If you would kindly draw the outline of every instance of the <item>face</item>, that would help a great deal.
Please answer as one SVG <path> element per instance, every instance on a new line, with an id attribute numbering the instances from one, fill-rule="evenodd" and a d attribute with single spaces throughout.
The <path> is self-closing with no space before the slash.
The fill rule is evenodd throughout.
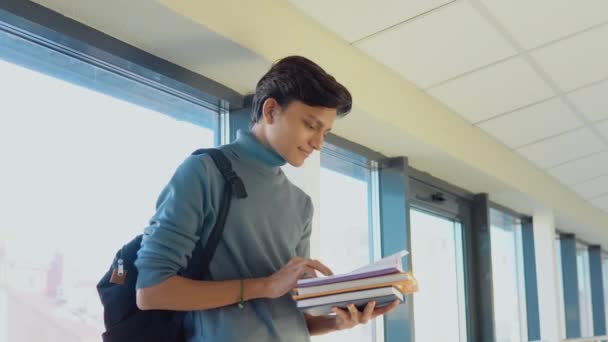
<path id="1" fill-rule="evenodd" d="M 321 150 L 325 137 L 331 129 L 337 116 L 336 109 L 309 106 L 297 100 L 293 101 L 283 108 L 274 99 L 268 98 L 263 105 L 263 117 L 257 125 L 262 125 L 265 141 L 290 164 L 296 167 L 301 166 L 307 158 L 315 151 Z"/>

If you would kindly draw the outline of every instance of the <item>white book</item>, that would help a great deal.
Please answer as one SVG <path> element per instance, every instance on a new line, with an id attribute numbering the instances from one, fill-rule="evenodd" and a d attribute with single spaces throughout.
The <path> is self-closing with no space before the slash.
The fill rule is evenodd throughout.
<path id="1" fill-rule="evenodd" d="M 307 287 L 316 286 L 358 279 L 384 275 L 403 271 L 402 262 L 403 257 L 409 254 L 405 249 L 399 252 L 381 259 L 373 263 L 357 269 L 348 273 L 329 276 L 323 276 L 314 278 L 302 279 L 298 280 L 296 287 L 300 288 Z"/>
<path id="2" fill-rule="evenodd" d="M 410 253 L 406 250 L 402 250 L 387 257 L 385 257 L 370 264 L 352 271 L 351 273 L 359 273 L 368 272 L 388 267 L 393 267 L 397 268 L 401 270 L 403 269 L 402 264 L 402 258 L 408 255 Z"/>
<path id="3" fill-rule="evenodd" d="M 411 276 L 405 273 L 397 273 L 388 275 L 349 281 L 309 287 L 298 288 L 296 293 L 300 296 L 339 290 L 346 290 L 346 289 L 379 284 L 396 282 L 411 279 Z"/>
<path id="4" fill-rule="evenodd" d="M 297 302 L 298 308 L 303 308 L 334 303 L 345 302 L 362 299 L 366 299 L 373 300 L 373 298 L 394 295 L 401 300 L 403 300 L 403 294 L 397 289 L 391 286 L 385 287 L 367 290 L 343 293 L 334 295 L 304 299 Z"/>
<path id="5" fill-rule="evenodd" d="M 388 305 L 397 299 L 402 303 L 404 296 L 400 291 L 393 287 L 385 287 L 383 288 L 345 293 L 341 294 L 302 300 L 297 302 L 298 309 L 307 314 L 314 316 L 325 315 L 333 313 L 332 307 L 338 307 L 344 309 L 350 304 L 354 304 L 361 311 L 370 301 L 376 301 L 376 307 L 382 307 Z"/>

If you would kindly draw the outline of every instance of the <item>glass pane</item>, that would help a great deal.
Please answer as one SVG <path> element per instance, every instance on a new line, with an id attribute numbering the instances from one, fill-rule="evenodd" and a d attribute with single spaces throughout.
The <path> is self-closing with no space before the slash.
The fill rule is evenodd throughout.
<path id="1" fill-rule="evenodd" d="M 320 212 L 320 259 L 337 274 L 351 271 L 371 262 L 370 243 L 369 184 L 370 170 L 349 163 L 332 156 L 322 155 L 322 164 L 320 182 L 321 189 Z M 323 336 L 313 337 L 313 342 L 332 341 L 357 341 L 364 342 L 373 341 L 373 324 L 359 325 L 353 329 L 337 332 Z M 342 164 L 341 172 L 336 171 L 336 164 Z"/>
<path id="2" fill-rule="evenodd" d="M 462 225 L 457 222 L 432 215 L 412 208 L 411 212 L 411 247 L 413 271 L 420 285 L 419 292 L 413 295 L 414 307 L 415 341 L 430 341 L 463 342 L 467 341 L 464 289 L 464 273 L 462 241 Z"/>
<path id="3" fill-rule="evenodd" d="M 559 301 L 558 301 L 560 320 L 561 324 L 560 329 L 560 336 L 564 339 L 566 335 L 565 314 L 565 302 L 564 298 L 563 277 L 563 273 L 561 253 L 561 241 L 558 235 L 555 240 L 555 248 L 556 264 L 557 278 L 558 280 L 557 285 L 559 297 Z"/>
<path id="4" fill-rule="evenodd" d="M 214 145 L 214 133 L 212 129 L 175 119 L 178 107 L 185 116 L 215 117 L 211 111 L 176 98 L 171 99 L 173 106 L 171 116 L 153 109 L 156 100 L 159 109 L 165 108 L 168 95 L 60 54 L 0 33 L 0 94 L 0 154 L 3 158 L 0 180 L 0 205 L 3 209 L 0 227 L 0 341 L 99 341 L 103 326 L 102 308 L 94 286 L 110 266 L 115 253 L 122 245 L 141 232 L 154 212 L 156 199 L 178 165 L 196 148 Z M 1 59 L 44 54 L 37 70 L 48 69 L 55 77 L 64 72 L 74 79 L 77 72 L 80 76 L 78 85 Z M 107 95 L 112 84 L 114 91 L 121 91 L 121 99 Z M 125 100 L 132 95 L 137 99 L 137 105 Z M 103 93 L 95 91 L 95 87 L 103 88 Z"/>
<path id="5" fill-rule="evenodd" d="M 579 305 L 579 309 L 581 332 L 582 337 L 593 336 L 593 323 L 591 301 L 590 279 L 589 268 L 589 257 L 587 245 L 577 244 L 577 263 L 578 283 Z"/>
<path id="6" fill-rule="evenodd" d="M 496 337 L 496 342 L 516 342 L 525 341 L 527 334 L 524 330 L 525 324 L 525 297 L 521 237 L 521 224 L 516 218 L 491 208 L 491 245 L 493 280 L 494 313 Z"/>
<path id="7" fill-rule="evenodd" d="M 602 266 L 603 284 L 604 304 L 605 310 L 606 316 L 605 314 L 606 320 L 606 326 L 608 326 L 608 256 L 606 253 L 602 253 Z"/>

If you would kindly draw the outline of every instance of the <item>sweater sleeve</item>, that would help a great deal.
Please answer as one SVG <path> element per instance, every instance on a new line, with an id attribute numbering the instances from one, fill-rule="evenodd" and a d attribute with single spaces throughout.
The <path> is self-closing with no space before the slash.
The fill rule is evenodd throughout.
<path id="1" fill-rule="evenodd" d="M 305 211 L 306 213 L 306 218 L 304 227 L 302 235 L 300 240 L 296 248 L 296 255 L 303 258 L 310 258 L 310 239 L 312 231 L 312 225 L 314 210 L 311 198 L 307 196 L 306 207 Z"/>
<path id="2" fill-rule="evenodd" d="M 199 238 L 198 230 L 202 227 L 204 216 L 204 206 L 207 202 L 205 198 L 206 178 L 205 166 L 200 157 L 190 155 L 177 169 L 170 181 L 162 191 L 156 204 L 156 211 L 144 231 L 141 247 L 138 252 L 135 264 L 138 270 L 137 288 L 144 288 L 158 284 L 176 274 L 181 268 L 185 267 Z"/>

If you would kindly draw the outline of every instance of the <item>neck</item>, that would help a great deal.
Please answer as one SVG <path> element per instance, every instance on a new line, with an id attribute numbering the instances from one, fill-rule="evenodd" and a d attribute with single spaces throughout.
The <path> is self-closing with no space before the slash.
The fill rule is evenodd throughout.
<path id="1" fill-rule="evenodd" d="M 251 132 L 256 139 L 263 145 L 268 148 L 272 149 L 272 148 L 269 143 L 265 133 L 262 126 L 256 122 L 251 129 Z"/>
<path id="2" fill-rule="evenodd" d="M 256 135 L 253 129 L 251 131 L 239 130 L 237 136 L 237 140 L 230 145 L 236 148 L 242 153 L 242 155 L 264 165 L 265 168 L 271 167 L 275 172 L 279 170 L 279 167 L 284 165 L 286 161 L 275 151 L 270 147 L 265 145 L 263 141 L 264 135 L 260 138 Z M 255 129 L 259 131 L 259 128 Z"/>

